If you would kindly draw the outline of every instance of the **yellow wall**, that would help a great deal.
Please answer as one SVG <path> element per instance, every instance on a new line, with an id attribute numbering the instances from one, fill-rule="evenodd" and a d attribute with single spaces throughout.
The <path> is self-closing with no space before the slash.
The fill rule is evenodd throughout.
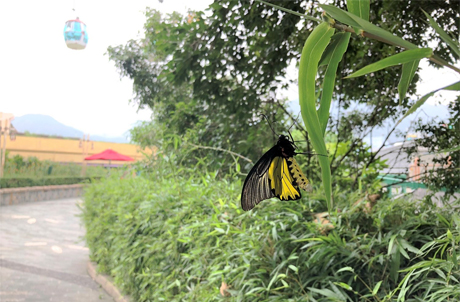
<path id="1" fill-rule="evenodd" d="M 80 143 L 80 139 L 71 139 L 51 138 L 39 137 L 19 136 L 19 134 L 13 142 L 7 135 L 6 150 L 9 151 L 10 157 L 18 154 L 26 158 L 32 156 L 36 157 L 40 160 L 48 160 L 58 162 L 69 162 L 82 163 L 84 158 L 83 153 L 83 148 L 84 142 Z M 101 152 L 107 149 L 111 149 L 117 152 L 131 157 L 137 161 L 143 158 L 143 153 L 152 154 L 152 149 L 141 150 L 138 146 L 131 144 L 100 142 L 94 142 L 90 141 L 87 148 L 88 152 L 88 156 Z M 103 161 L 96 160 L 92 161 L 85 161 L 89 164 L 108 164 L 108 161 Z M 133 162 L 112 161 L 112 164 L 126 164 Z"/>

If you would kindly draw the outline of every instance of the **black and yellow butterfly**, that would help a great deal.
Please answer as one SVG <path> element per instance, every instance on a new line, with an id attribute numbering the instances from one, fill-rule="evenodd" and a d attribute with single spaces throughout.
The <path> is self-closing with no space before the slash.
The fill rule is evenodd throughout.
<path id="1" fill-rule="evenodd" d="M 249 173 L 244 183 L 241 198 L 241 203 L 243 210 L 247 211 L 252 209 L 262 201 L 276 196 L 281 200 L 297 200 L 301 198 L 299 187 L 307 191 L 309 182 L 301 170 L 294 157 L 297 153 L 295 152 L 296 146 L 286 135 L 280 135 L 276 145 L 264 154 L 254 166 Z"/>

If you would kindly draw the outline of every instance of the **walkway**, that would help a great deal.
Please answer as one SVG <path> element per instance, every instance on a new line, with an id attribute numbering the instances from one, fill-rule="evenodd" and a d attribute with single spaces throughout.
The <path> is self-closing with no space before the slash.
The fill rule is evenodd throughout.
<path id="1" fill-rule="evenodd" d="M 29 301 L 62 301 L 71 302 L 114 301 L 111 297 L 106 294 L 89 276 L 86 271 L 86 267 L 88 260 L 88 250 L 84 245 L 83 239 L 84 229 L 77 216 L 81 212 L 77 204 L 82 201 L 76 199 L 65 199 L 61 200 L 48 201 L 0 207 L 0 301 L 4 302 Z"/>

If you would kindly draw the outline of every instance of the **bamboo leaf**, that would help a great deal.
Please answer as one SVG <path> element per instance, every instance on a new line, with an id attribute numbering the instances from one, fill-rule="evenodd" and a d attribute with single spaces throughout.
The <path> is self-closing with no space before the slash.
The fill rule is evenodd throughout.
<path id="1" fill-rule="evenodd" d="M 399 235 L 395 234 L 397 235 L 392 235 L 390 239 L 387 255 L 389 255 L 393 253 L 394 253 L 394 249 L 393 248 L 394 242 L 396 238 Z"/>
<path id="2" fill-rule="evenodd" d="M 382 281 L 379 281 L 375 286 L 372 292 L 373 295 L 376 295 L 377 294 L 380 287 L 382 283 Z"/>
<path id="3" fill-rule="evenodd" d="M 390 275 L 391 279 L 395 282 L 397 282 L 399 273 L 400 265 L 400 255 L 399 249 L 395 249 L 397 250 L 391 255 L 391 260 Z"/>
<path id="4" fill-rule="evenodd" d="M 369 16 L 370 0 L 347 0 L 347 8 L 349 12 L 367 21 L 369 20 Z"/>
<path id="5" fill-rule="evenodd" d="M 315 150 L 319 154 L 318 158 L 322 172 L 322 179 L 329 211 L 332 211 L 332 198 L 331 175 L 329 159 L 327 155 L 327 150 L 316 109 L 315 86 L 316 77 L 318 68 L 318 64 L 331 38 L 334 33 L 334 29 L 327 23 L 322 23 L 314 29 L 307 39 L 302 52 L 299 69 L 299 101 L 301 109 L 301 113 L 312 144 Z"/>
<path id="6" fill-rule="evenodd" d="M 334 301 L 343 301 L 343 297 L 339 295 L 328 289 L 317 289 L 312 287 L 308 287 L 308 290 L 315 292 L 329 298 Z"/>
<path id="7" fill-rule="evenodd" d="M 414 60 L 414 61 L 403 64 L 402 69 L 402 71 L 400 81 L 398 85 L 399 101 L 401 105 L 401 103 L 405 97 L 406 93 L 418 67 L 420 60 Z"/>
<path id="8" fill-rule="evenodd" d="M 389 67 L 410 62 L 414 60 L 419 60 L 423 58 L 428 57 L 432 55 L 432 50 L 429 48 L 419 48 L 417 49 L 407 50 L 392 56 L 383 59 L 379 61 L 366 66 L 359 70 L 346 77 L 347 78 L 352 78 L 357 77 L 373 72 Z"/>
<path id="9" fill-rule="evenodd" d="M 432 27 L 438 34 L 441 38 L 451 49 L 453 51 L 459 56 L 460 56 L 460 52 L 459 43 L 454 41 L 436 22 L 430 15 L 423 10 L 422 10 L 426 16 L 429 20 L 429 22 Z"/>
<path id="10" fill-rule="evenodd" d="M 330 44 L 334 47 L 332 48 L 327 47 L 330 51 L 330 55 L 328 60 L 328 63 L 323 82 L 323 86 L 319 109 L 318 110 L 318 116 L 321 126 L 323 137 L 327 126 L 330 112 L 330 107 L 336 79 L 336 75 L 339 64 L 348 46 L 349 41 L 351 34 L 349 33 L 338 33 L 335 40 Z"/>
<path id="11" fill-rule="evenodd" d="M 354 273 L 354 271 L 352 267 L 346 266 L 348 267 L 344 267 L 338 270 L 337 273 L 344 271 L 350 271 Z"/>
<path id="12" fill-rule="evenodd" d="M 437 92 L 441 90 L 448 90 L 459 91 L 460 89 L 460 81 L 455 83 L 433 91 L 425 95 L 414 104 L 404 115 L 396 124 L 397 125 L 408 116 L 416 111 L 418 108 L 424 104 L 426 100 L 432 96 Z"/>
<path id="13" fill-rule="evenodd" d="M 328 5 L 319 5 L 323 10 L 327 12 L 330 16 L 339 21 L 343 23 L 351 26 L 357 28 L 361 28 L 360 24 L 353 19 L 351 14 L 334 6 Z"/>
<path id="14" fill-rule="evenodd" d="M 352 291 L 353 291 L 353 288 L 349 285 L 345 283 L 341 282 L 334 282 L 333 284 L 337 285 L 347 290 Z"/>
<path id="15" fill-rule="evenodd" d="M 407 49 L 414 49 L 419 48 L 414 44 L 409 42 L 367 21 L 353 14 L 340 9 L 334 6 L 328 5 L 323 5 L 318 5 L 332 17 L 337 20 L 348 25 L 362 29 L 362 30 L 371 34 L 390 44 L 400 46 Z"/>
<path id="16" fill-rule="evenodd" d="M 410 259 L 410 257 L 403 247 L 398 240 L 397 245 L 397 249 L 399 250 L 400 254 L 402 254 L 406 259 Z"/>
<path id="17" fill-rule="evenodd" d="M 369 11 L 370 1 L 368 0 L 347 0 L 347 8 L 349 12 L 367 21 L 369 20 Z M 354 27 L 355 33 L 359 33 L 361 29 L 360 27 Z"/>

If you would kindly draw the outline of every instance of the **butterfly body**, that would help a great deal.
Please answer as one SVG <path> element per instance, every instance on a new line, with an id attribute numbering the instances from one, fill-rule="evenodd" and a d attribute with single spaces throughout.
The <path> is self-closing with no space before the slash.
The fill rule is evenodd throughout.
<path id="1" fill-rule="evenodd" d="M 276 145 L 264 154 L 254 166 L 249 173 L 244 183 L 241 198 L 241 204 L 244 211 L 251 210 L 256 205 L 262 201 L 273 197 L 277 197 L 281 200 L 296 200 L 301 198 L 300 188 L 308 190 L 308 181 L 294 158 L 296 154 L 295 150 L 296 148 L 293 142 L 286 136 L 280 135 Z"/>

